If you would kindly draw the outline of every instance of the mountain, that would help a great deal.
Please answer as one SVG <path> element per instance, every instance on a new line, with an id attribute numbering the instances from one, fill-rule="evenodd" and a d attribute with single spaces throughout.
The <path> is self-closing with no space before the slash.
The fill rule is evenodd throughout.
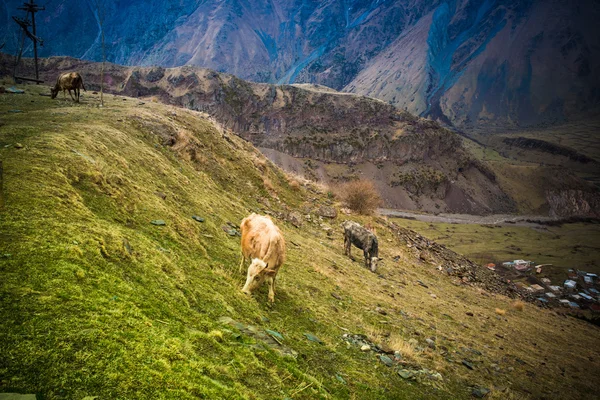
<path id="1" fill-rule="evenodd" d="M 380 218 L 368 218 L 354 215 L 320 220 L 317 213 L 321 206 L 340 208 L 318 186 L 296 182 L 262 156 L 251 144 L 224 129 L 205 113 L 124 96 L 105 95 L 105 107 L 99 108 L 99 97 L 89 87 L 80 104 L 48 98 L 48 86 L 18 85 L 24 94 L 0 93 L 0 158 L 3 165 L 0 216 L 0 393 L 34 393 L 46 399 L 195 399 L 199 398 L 262 399 L 388 399 L 392 398 L 467 399 L 487 393 L 490 398 L 590 399 L 596 397 L 600 362 L 595 345 L 600 338 L 597 326 L 563 315 L 561 307 L 551 310 L 529 303 L 513 303 L 519 294 L 515 286 L 488 270 L 411 231 Z M 240 292 L 246 276 L 239 272 L 240 240 L 234 229 L 250 211 L 272 215 L 288 242 L 287 259 L 277 276 L 276 303 L 268 307 L 265 287 L 251 298 Z M 343 254 L 343 237 L 338 225 L 347 218 L 376 228 L 383 259 L 376 274 Z M 288 221 L 291 211 L 304 210 L 299 228 Z"/>
<path id="2" fill-rule="evenodd" d="M 339 0 L 335 1 L 281 0 L 259 1 L 254 0 L 153 2 L 136 0 L 127 2 L 107 2 L 105 22 L 108 60 L 120 64 L 172 67 L 194 65 L 229 73 L 252 81 L 276 83 L 312 83 L 379 98 L 417 115 L 428 116 L 467 130 L 489 130 L 574 120 L 600 114 L 600 77 L 592 72 L 600 67 L 600 41 L 595 22 L 600 19 L 600 6 L 596 0 L 585 0 L 575 3 L 565 0 L 463 0 L 441 1 L 404 0 Z M 66 55 L 99 61 L 101 54 L 97 12 L 90 1 L 49 1 L 46 11 L 38 13 L 38 32 L 45 40 L 42 56 Z M 10 20 L 21 1 L 8 0 L 0 11 L 0 42 L 6 42 L 5 51 L 14 52 L 19 42 L 15 23 Z"/>

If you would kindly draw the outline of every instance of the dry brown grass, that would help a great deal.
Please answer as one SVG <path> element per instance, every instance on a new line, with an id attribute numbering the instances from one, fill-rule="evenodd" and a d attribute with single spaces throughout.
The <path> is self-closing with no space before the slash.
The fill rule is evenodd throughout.
<path id="1" fill-rule="evenodd" d="M 273 185 L 271 181 L 268 177 L 265 177 L 263 180 L 263 184 L 266 189 L 270 191 L 274 191 L 275 190 Z"/>
<path id="2" fill-rule="evenodd" d="M 369 215 L 373 214 L 375 210 L 381 203 L 381 198 L 373 183 L 368 180 L 356 180 L 340 185 L 338 190 L 341 198 L 347 206 L 349 208 L 353 211 L 363 215 Z"/>
<path id="3" fill-rule="evenodd" d="M 512 308 L 517 311 L 523 311 L 525 306 L 525 303 L 522 301 L 518 300 L 514 302 L 511 305 Z"/>
<path id="4" fill-rule="evenodd" d="M 498 308 L 496 308 L 495 311 L 496 314 L 503 316 L 506 314 L 506 310 Z"/>
<path id="5" fill-rule="evenodd" d="M 268 169 L 268 162 L 266 158 L 253 157 L 252 161 L 256 168 L 257 168 L 262 172 L 266 172 Z"/>

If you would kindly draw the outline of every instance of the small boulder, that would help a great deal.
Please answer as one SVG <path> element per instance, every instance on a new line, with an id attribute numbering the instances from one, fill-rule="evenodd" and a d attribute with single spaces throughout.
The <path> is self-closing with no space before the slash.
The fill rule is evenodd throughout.
<path id="1" fill-rule="evenodd" d="M 475 387 L 472 391 L 472 395 L 477 398 L 483 398 L 488 394 L 490 393 L 490 390 L 486 388 L 482 387 Z"/>
<path id="2" fill-rule="evenodd" d="M 322 205 L 317 211 L 317 215 L 321 216 L 322 217 L 329 218 L 333 219 L 337 217 L 337 211 L 334 207 Z"/>
<path id="3" fill-rule="evenodd" d="M 290 213 L 289 213 L 287 217 L 287 219 L 291 224 L 297 228 L 300 228 L 302 225 L 302 215 L 298 212 L 294 211 Z"/>
<path id="4" fill-rule="evenodd" d="M 389 367 L 392 367 L 394 364 L 393 360 L 389 357 L 386 355 L 380 354 L 378 357 L 382 363 Z"/>

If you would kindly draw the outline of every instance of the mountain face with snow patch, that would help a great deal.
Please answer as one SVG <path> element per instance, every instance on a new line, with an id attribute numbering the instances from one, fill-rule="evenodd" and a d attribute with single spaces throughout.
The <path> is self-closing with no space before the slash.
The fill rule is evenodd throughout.
<path id="1" fill-rule="evenodd" d="M 465 129 L 523 126 L 569 120 L 598 114 L 600 99 L 600 76 L 592 72 L 600 67 L 600 37 L 595 26 L 600 17 L 600 3 L 596 0 L 582 0 L 575 3 L 564 0 L 464 0 L 441 1 L 405 0 L 268 0 L 180 0 L 176 2 L 133 1 L 105 1 L 105 22 L 108 60 L 119 64 L 172 66 L 195 65 L 230 73 L 249 80 L 276 83 L 317 83 L 337 89 L 376 97 L 416 114 L 432 117 Z M 38 33 L 45 41 L 41 56 L 66 55 L 95 60 L 100 60 L 99 14 L 90 1 L 52 0 L 38 16 Z M 6 42 L 5 51 L 15 53 L 19 41 L 16 24 L 10 19 L 22 1 L 8 0 L 0 10 L 0 43 Z"/>

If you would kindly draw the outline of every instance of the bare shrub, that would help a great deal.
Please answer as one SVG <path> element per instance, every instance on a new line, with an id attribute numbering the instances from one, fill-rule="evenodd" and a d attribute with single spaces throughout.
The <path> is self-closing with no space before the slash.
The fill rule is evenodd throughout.
<path id="1" fill-rule="evenodd" d="M 372 182 L 368 180 L 356 180 L 343 184 L 339 186 L 340 197 L 349 209 L 359 214 L 366 215 L 371 215 L 381 203 L 381 199 L 377 190 Z"/>
<path id="2" fill-rule="evenodd" d="M 517 300 L 511 304 L 512 308 L 517 311 L 523 311 L 524 307 L 525 307 L 525 303 L 523 301 Z"/>

